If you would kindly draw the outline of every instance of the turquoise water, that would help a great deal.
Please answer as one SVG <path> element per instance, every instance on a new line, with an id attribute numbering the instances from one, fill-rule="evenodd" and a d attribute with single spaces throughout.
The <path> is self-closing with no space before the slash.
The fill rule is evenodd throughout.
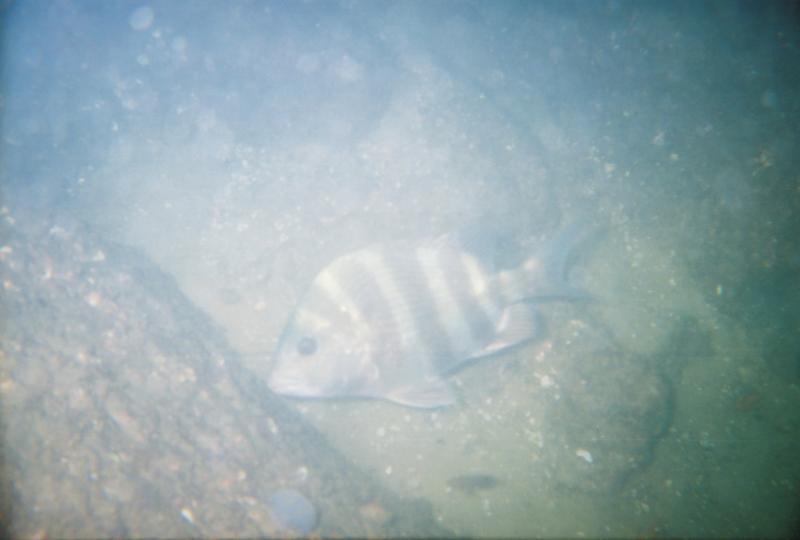
<path id="1" fill-rule="evenodd" d="M 484 220 L 514 239 L 512 253 L 525 253 L 569 223 L 585 220 L 606 231 L 575 263 L 570 279 L 595 297 L 590 303 L 547 303 L 540 308 L 547 328 L 533 345 L 467 368 L 454 375 L 460 404 L 437 412 L 412 411 L 377 402 L 292 402 L 345 453 L 399 493 L 429 499 L 443 525 L 459 533 L 482 536 L 788 536 L 797 524 L 800 436 L 800 180 L 797 154 L 800 119 L 800 35 L 797 9 L 782 3 L 297 2 L 287 3 L 13 2 L 2 7 L 2 204 L 72 212 L 113 239 L 138 246 L 176 278 L 187 295 L 221 324 L 256 375 L 267 377 L 274 346 L 290 312 L 316 272 L 337 256 L 377 241 L 436 237 Z M 449 480 L 467 474 L 489 475 L 497 480 L 488 489 L 459 490 Z"/>

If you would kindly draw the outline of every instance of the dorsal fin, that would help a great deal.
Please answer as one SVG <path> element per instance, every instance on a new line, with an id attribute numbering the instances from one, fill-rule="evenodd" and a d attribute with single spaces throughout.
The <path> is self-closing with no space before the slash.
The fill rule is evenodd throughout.
<path id="1" fill-rule="evenodd" d="M 542 244 L 533 256 L 527 258 L 516 268 L 499 272 L 495 276 L 498 286 L 507 302 L 512 303 L 536 300 L 587 300 L 592 298 L 586 291 L 569 283 L 567 279 L 570 266 L 578 256 L 577 248 L 596 238 L 603 231 L 589 227 L 584 219 L 562 229 L 551 239 Z"/>

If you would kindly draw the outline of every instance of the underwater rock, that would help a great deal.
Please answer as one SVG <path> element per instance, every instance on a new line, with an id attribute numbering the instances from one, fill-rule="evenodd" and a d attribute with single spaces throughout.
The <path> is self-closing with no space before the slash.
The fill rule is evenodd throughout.
<path id="1" fill-rule="evenodd" d="M 654 448 L 670 425 L 674 408 L 671 381 L 656 368 L 668 351 L 655 352 L 652 359 L 627 350 L 614 339 L 613 334 L 597 320 L 582 320 L 573 316 L 564 327 L 553 331 L 554 349 L 560 350 L 552 388 L 560 397 L 543 404 L 546 414 L 542 427 L 544 442 L 542 456 L 548 467 L 548 472 L 557 484 L 587 493 L 614 493 L 619 491 L 633 474 L 652 462 Z"/>
<path id="2" fill-rule="evenodd" d="M 285 536 L 313 531 L 321 536 L 352 537 L 444 536 L 448 533 L 436 523 L 429 502 L 408 502 L 392 494 L 333 448 L 300 415 L 275 396 L 245 366 L 210 319 L 188 302 L 177 283 L 137 250 L 106 241 L 71 215 L 0 206 L 0 223 L 4 228 L 0 251 L 0 282 L 4 286 L 0 306 L 6 316 L 0 326 L 0 400 L 4 440 L 3 487 L 0 498 L 1 527 L 8 537 L 203 537 L 254 538 L 280 534 L 279 523 L 296 529 Z M 368 520 L 360 509 L 366 500 L 384 507 L 391 520 Z M 286 487 L 301 482 L 304 496 Z"/>
<path id="3" fill-rule="evenodd" d="M 286 532 L 307 535 L 314 529 L 317 521 L 317 512 L 312 503 L 301 493 L 293 489 L 281 489 L 274 492 L 268 497 L 267 502 L 271 517 Z"/>

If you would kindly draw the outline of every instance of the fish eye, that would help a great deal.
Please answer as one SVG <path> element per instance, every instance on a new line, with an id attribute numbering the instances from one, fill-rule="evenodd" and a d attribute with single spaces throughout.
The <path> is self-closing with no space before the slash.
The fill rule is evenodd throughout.
<path id="1" fill-rule="evenodd" d="M 302 337 L 297 343 L 297 351 L 300 355 L 307 356 L 315 353 L 317 349 L 317 343 L 315 339 L 311 337 Z"/>

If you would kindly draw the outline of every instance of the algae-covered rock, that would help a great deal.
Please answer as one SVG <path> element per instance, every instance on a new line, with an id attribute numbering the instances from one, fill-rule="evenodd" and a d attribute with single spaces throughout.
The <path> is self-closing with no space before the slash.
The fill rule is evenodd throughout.
<path id="1" fill-rule="evenodd" d="M 442 535 L 427 505 L 403 501 L 388 492 L 329 446 L 327 441 L 245 370 L 217 327 L 186 300 L 174 281 L 135 250 L 105 242 L 69 216 L 43 218 L 2 208 L 3 233 L 0 249 L 0 281 L 3 285 L 4 322 L 0 344 L 0 393 L 5 427 L 3 516 L 11 534 L 21 537 L 110 537 L 269 536 L 286 534 L 286 520 L 300 534 L 363 536 Z M 367 504 L 384 509 L 391 519 L 367 520 L 361 509 Z M 301 498 L 275 497 L 275 493 L 302 493 Z"/>

